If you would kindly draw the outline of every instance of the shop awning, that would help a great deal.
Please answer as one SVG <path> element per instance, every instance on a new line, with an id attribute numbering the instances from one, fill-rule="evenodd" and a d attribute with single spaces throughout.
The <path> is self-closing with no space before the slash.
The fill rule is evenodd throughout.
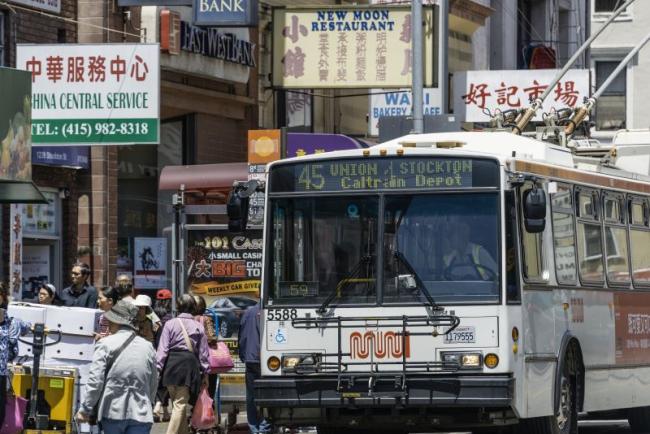
<path id="1" fill-rule="evenodd" d="M 0 203 L 41 203 L 46 204 L 49 203 L 33 182 L 26 182 L 2 180 L 0 183 Z"/>
<path id="2" fill-rule="evenodd" d="M 161 173 L 159 183 L 159 190 L 168 190 L 179 191 L 182 185 L 186 192 L 228 192 L 232 187 L 234 181 L 244 181 L 248 179 L 248 163 L 222 163 L 220 164 L 212 164 L 181 166 L 168 166 L 164 167 Z"/>

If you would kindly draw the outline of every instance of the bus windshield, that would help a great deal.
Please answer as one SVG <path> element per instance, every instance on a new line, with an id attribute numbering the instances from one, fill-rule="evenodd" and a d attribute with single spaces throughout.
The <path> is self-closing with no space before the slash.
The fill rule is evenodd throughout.
<path id="1" fill-rule="evenodd" d="M 270 202 L 272 217 L 270 234 L 270 252 L 267 273 L 268 303 L 274 305 L 318 305 L 331 298 L 331 305 L 386 304 L 419 304 L 427 302 L 421 291 L 426 290 L 438 304 L 489 303 L 498 302 L 500 277 L 499 256 L 498 194 L 494 192 L 466 192 L 468 193 L 387 194 L 380 201 L 380 195 L 273 198 Z M 426 288 L 420 288 L 412 282 L 423 284 Z"/>

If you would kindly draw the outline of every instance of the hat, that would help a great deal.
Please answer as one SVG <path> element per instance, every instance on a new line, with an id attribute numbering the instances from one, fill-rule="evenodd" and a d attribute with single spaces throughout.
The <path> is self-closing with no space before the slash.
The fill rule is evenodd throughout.
<path id="1" fill-rule="evenodd" d="M 138 313 L 138 308 L 133 304 L 120 299 L 112 308 L 112 309 L 104 313 L 104 318 L 110 322 L 116 324 L 129 327 L 134 328 L 134 322 Z"/>
<path id="2" fill-rule="evenodd" d="M 134 299 L 133 304 L 138 307 L 146 307 L 147 311 L 151 311 L 152 302 L 150 297 L 146 295 L 142 294 L 140 294 Z"/>
<path id="3" fill-rule="evenodd" d="M 156 295 L 156 299 L 161 300 L 172 299 L 172 292 L 168 289 L 164 288 L 157 291 Z"/>

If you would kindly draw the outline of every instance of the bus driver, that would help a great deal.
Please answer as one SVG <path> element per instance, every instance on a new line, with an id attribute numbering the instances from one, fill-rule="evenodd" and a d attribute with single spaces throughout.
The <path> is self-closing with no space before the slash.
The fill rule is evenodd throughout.
<path id="1" fill-rule="evenodd" d="M 491 281 L 496 279 L 497 267 L 496 263 L 488 251 L 481 245 L 470 241 L 470 227 L 467 223 L 458 221 L 449 224 L 447 243 L 446 253 L 443 257 L 444 269 L 444 277 L 449 280 L 487 280 Z"/>

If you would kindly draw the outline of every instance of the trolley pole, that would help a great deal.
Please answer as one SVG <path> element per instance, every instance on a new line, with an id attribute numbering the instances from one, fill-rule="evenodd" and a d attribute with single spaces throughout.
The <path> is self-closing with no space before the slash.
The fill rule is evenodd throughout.
<path id="1" fill-rule="evenodd" d="M 439 72 L 438 85 L 440 90 L 441 106 L 442 115 L 448 113 L 449 89 L 448 91 L 449 77 L 448 57 L 449 25 L 449 0 L 440 0 L 439 5 L 439 21 L 440 25 L 439 36 L 439 45 L 438 54 L 439 58 L 438 62 L 439 68 Z"/>
<path id="2" fill-rule="evenodd" d="M 421 134 L 424 132 L 423 109 L 423 33 L 422 10 L 422 0 L 412 0 L 411 5 L 411 20 L 412 42 L 412 98 L 413 134 Z"/>

